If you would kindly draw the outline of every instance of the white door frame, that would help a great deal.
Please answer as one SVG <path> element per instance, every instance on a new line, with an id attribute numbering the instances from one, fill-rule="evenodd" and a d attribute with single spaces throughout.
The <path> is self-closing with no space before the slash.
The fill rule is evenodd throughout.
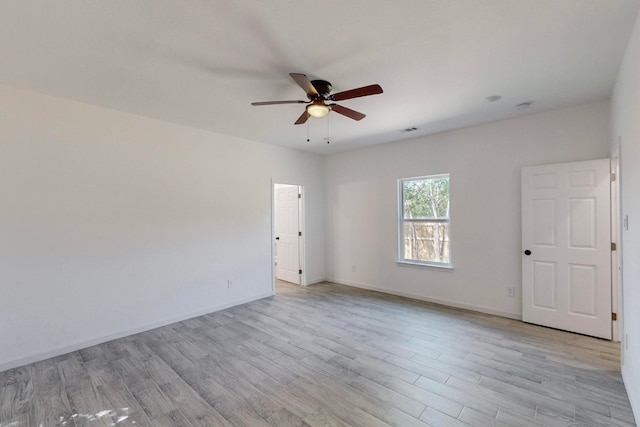
<path id="1" fill-rule="evenodd" d="M 612 312 L 617 314 L 617 321 L 612 322 L 613 341 L 620 342 L 624 332 L 623 315 L 622 275 L 621 269 L 622 265 L 621 230 L 621 196 L 620 143 L 620 139 L 613 144 L 611 155 L 611 173 L 615 175 L 615 181 L 611 181 L 611 235 L 612 243 L 616 243 L 616 251 L 611 251 L 611 264 L 612 278 L 611 282 L 612 290 Z"/>
<path id="2" fill-rule="evenodd" d="M 300 279 L 301 286 L 306 286 L 307 284 L 305 249 L 306 232 L 305 227 L 305 191 L 304 186 L 300 184 L 280 181 L 272 178 L 271 181 L 271 272 L 272 290 L 275 295 L 276 288 L 276 272 L 275 267 L 276 245 L 276 232 L 275 225 L 276 219 L 275 204 L 276 190 L 275 192 L 276 185 L 290 185 L 298 187 L 301 195 L 299 202 L 299 228 L 302 233 L 299 239 L 299 252 L 300 268 L 302 272 Z"/>

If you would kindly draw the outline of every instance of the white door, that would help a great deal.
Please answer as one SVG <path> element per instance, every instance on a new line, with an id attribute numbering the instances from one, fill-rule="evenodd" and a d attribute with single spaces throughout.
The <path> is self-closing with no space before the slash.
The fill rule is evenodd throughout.
<path id="1" fill-rule="evenodd" d="M 288 185 L 276 185 L 275 189 L 276 197 L 276 218 L 275 222 L 276 254 L 276 277 L 281 280 L 297 284 L 300 284 L 300 280 L 299 225 L 299 187 Z"/>
<path id="2" fill-rule="evenodd" d="M 607 339 L 611 339 L 611 307 L 610 168 L 608 159 L 529 167 L 522 168 L 522 223 L 523 321 Z"/>

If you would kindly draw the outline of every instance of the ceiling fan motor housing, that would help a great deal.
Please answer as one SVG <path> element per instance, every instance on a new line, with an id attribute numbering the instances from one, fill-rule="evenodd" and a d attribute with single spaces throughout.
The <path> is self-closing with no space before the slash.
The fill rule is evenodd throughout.
<path id="1" fill-rule="evenodd" d="M 323 80 L 312 80 L 311 83 L 316 90 L 323 99 L 327 99 L 331 93 L 332 87 L 331 83 L 327 81 Z M 313 94 L 308 94 L 309 99 L 313 99 Z"/>

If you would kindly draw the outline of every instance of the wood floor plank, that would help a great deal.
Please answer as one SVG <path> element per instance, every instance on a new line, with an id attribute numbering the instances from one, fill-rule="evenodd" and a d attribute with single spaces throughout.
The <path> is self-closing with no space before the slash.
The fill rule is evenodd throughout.
<path id="1" fill-rule="evenodd" d="M 374 382 L 382 384 L 389 378 L 389 374 L 382 370 L 356 359 L 349 359 L 341 356 L 337 356 L 327 362 L 330 364 L 338 368 L 369 379 Z"/>
<path id="2" fill-rule="evenodd" d="M 222 415 L 220 414 L 212 407 L 208 403 L 183 381 L 181 379 L 160 385 L 160 388 L 176 407 L 180 408 L 181 412 L 190 423 L 195 427 L 205 427 L 214 425 L 223 427 L 229 425 Z"/>
<path id="3" fill-rule="evenodd" d="M 281 367 L 271 362 L 267 359 L 261 356 L 252 356 L 247 359 L 248 363 L 249 363 L 269 376 L 279 383 L 285 385 L 289 383 L 297 378 L 296 374 Z"/>
<path id="4" fill-rule="evenodd" d="M 59 424 L 59 422 L 53 423 L 49 422 L 36 424 L 30 417 L 29 413 L 23 413 L 17 416 L 2 421 L 2 425 L 1 423 L 0 426 L 5 427 L 3 426 L 10 427 L 28 427 L 35 425 L 44 427 L 55 426 L 57 427 Z"/>
<path id="5" fill-rule="evenodd" d="M 304 420 L 309 416 L 322 410 L 322 405 L 310 400 L 304 398 L 291 392 L 287 387 L 284 387 L 271 393 L 270 397 L 279 403 L 291 413 Z"/>
<path id="6" fill-rule="evenodd" d="M 481 387 L 492 390 L 501 394 L 506 398 L 516 403 L 522 403 L 526 402 L 537 407 L 542 406 L 559 414 L 574 418 L 575 414 L 575 405 L 570 402 L 559 400 L 540 393 L 525 389 L 488 377 L 483 377 L 479 383 Z"/>
<path id="7" fill-rule="evenodd" d="M 242 397 L 226 389 L 213 378 L 199 369 L 195 369 L 184 373 L 182 377 L 189 386 L 193 388 L 204 400 L 227 420 L 232 418 L 242 412 L 248 412 L 257 416 L 256 412 Z"/>
<path id="8" fill-rule="evenodd" d="M 408 398 L 404 395 L 378 384 L 363 377 L 358 377 L 348 381 L 351 386 L 360 391 L 371 395 L 389 403 L 394 407 L 405 413 L 410 415 L 417 419 L 420 414 L 426 409 L 426 405 L 415 400 Z"/>
<path id="9" fill-rule="evenodd" d="M 457 418 L 464 406 L 459 403 L 446 398 L 419 387 L 394 378 L 389 378 L 384 384 L 384 386 L 421 403 L 428 407 L 434 408 L 454 418 Z"/>
<path id="10" fill-rule="evenodd" d="M 151 419 L 157 418 L 169 413 L 173 410 L 174 406 L 171 401 L 156 384 L 150 382 L 142 387 L 138 387 L 131 392 L 144 411 Z"/>
<path id="11" fill-rule="evenodd" d="M 463 391 L 470 394 L 487 400 L 497 405 L 502 409 L 506 409 L 520 414 L 524 417 L 534 418 L 535 414 L 536 404 L 535 402 L 522 401 L 524 402 L 515 401 L 502 393 L 484 387 L 477 383 L 473 383 L 453 376 L 451 376 L 446 384 L 452 387 Z"/>
<path id="12" fill-rule="evenodd" d="M 346 402 L 320 386 L 320 385 L 301 378 L 291 383 L 286 388 L 295 394 L 303 396 L 303 398 L 316 402 L 323 408 L 328 410 L 347 425 L 354 426 L 387 427 L 389 425 L 374 416 L 358 407 Z"/>
<path id="13" fill-rule="evenodd" d="M 350 426 L 331 413 L 326 410 L 320 409 L 312 413 L 305 418 L 304 421 L 313 427 L 350 427 Z"/>
<path id="14" fill-rule="evenodd" d="M 266 421 L 271 425 L 275 427 L 309 427 L 309 424 L 297 416 L 293 414 L 285 409 L 283 409 L 269 417 Z"/>
<path id="15" fill-rule="evenodd" d="M 458 418 L 461 421 L 465 423 L 473 426 L 496 427 L 510 427 L 509 425 L 498 420 L 494 417 L 481 412 L 469 407 L 464 407 Z"/>
<path id="16" fill-rule="evenodd" d="M 434 426 L 451 427 L 469 427 L 469 425 L 461 421 L 456 418 L 439 411 L 430 407 L 429 407 L 421 414 L 420 419 L 429 424 Z"/>
<path id="17" fill-rule="evenodd" d="M 284 408 L 280 405 L 247 381 L 243 379 L 240 374 L 227 369 L 226 367 L 209 360 L 207 363 L 207 370 L 215 371 L 215 377 L 225 389 L 234 393 L 244 399 L 257 414 L 264 419 L 265 419 Z"/>
<path id="18" fill-rule="evenodd" d="M 152 422 L 138 401 L 128 388 L 122 379 L 110 383 L 102 383 L 96 387 L 105 404 L 105 410 L 113 411 L 114 415 L 113 417 L 115 421 L 120 420 L 121 425 L 126 420 L 128 425 L 131 423 L 138 426 L 153 426 Z"/>
<path id="19" fill-rule="evenodd" d="M 32 380 L 33 370 L 33 366 L 26 366 L 7 371 L 4 377 L 3 385 L 0 391 L 0 421 L 4 418 L 11 419 L 27 412 L 29 402 L 33 397 L 33 385 Z"/>
<path id="20" fill-rule="evenodd" d="M 508 383 L 518 387 L 518 388 L 549 397 L 556 400 L 563 400 L 571 404 L 575 405 L 579 404 L 588 405 L 591 410 L 598 413 L 611 418 L 611 409 L 606 403 L 595 394 L 589 394 L 580 389 L 575 383 L 570 386 L 562 386 L 558 387 L 558 383 L 546 381 L 542 384 L 519 377 L 513 376 Z"/>
<path id="21" fill-rule="evenodd" d="M 528 417 L 519 412 L 514 411 L 505 408 L 501 408 L 501 409 L 496 417 L 498 421 L 511 427 L 550 427 L 541 422 L 537 421 L 534 417 Z"/>
<path id="22" fill-rule="evenodd" d="M 535 420 L 547 426 L 552 427 L 567 427 L 575 425 L 575 416 L 568 416 L 558 412 L 558 411 L 544 407 L 545 406 L 538 406 L 536 409 Z"/>
<path id="23" fill-rule="evenodd" d="M 112 417 L 102 396 L 91 379 L 83 363 L 80 354 L 76 353 L 77 357 L 68 358 L 58 364 L 61 379 L 65 386 L 72 414 L 71 417 L 76 425 L 88 425 L 92 423 L 95 425 L 109 425 L 113 423 Z"/>
<path id="24" fill-rule="evenodd" d="M 384 360 L 390 363 L 415 373 L 423 377 L 429 378 L 444 384 L 448 379 L 450 375 L 447 373 L 423 364 L 413 359 L 406 359 L 392 355 L 388 355 Z"/>
<path id="25" fill-rule="evenodd" d="M 582 423 L 584 425 L 599 427 L 603 426 L 609 427 L 613 426 L 620 427 L 632 427 L 636 426 L 636 422 L 627 422 L 604 416 L 598 413 L 592 411 L 586 407 L 576 407 L 576 414 L 575 418 L 578 423 Z"/>
<path id="26" fill-rule="evenodd" d="M 480 373 L 461 366 L 458 364 L 448 364 L 447 359 L 443 360 L 437 359 L 431 359 L 430 357 L 426 357 L 419 354 L 416 354 L 411 360 L 441 372 L 445 374 L 454 375 L 459 378 L 472 382 L 478 382 L 482 376 Z"/>
<path id="27" fill-rule="evenodd" d="M 461 426 L 498 427 L 527 426 L 632 426 L 636 425 L 619 370 L 619 344 L 487 315 L 329 283 L 305 287 L 278 282 L 276 296 L 205 315 L 0 373 L 0 427 L 47 426 L 256 426 L 413 426 L 420 427 Z"/>
<path id="28" fill-rule="evenodd" d="M 634 419 L 633 412 L 630 410 L 622 409 L 615 407 L 610 407 L 611 411 L 612 418 L 617 421 L 633 424 L 635 420 Z"/>
<path id="29" fill-rule="evenodd" d="M 169 412 L 160 416 L 156 417 L 152 419 L 152 425 L 162 427 L 193 427 L 193 426 L 186 417 L 181 411 L 176 409 Z"/>
<path id="30" fill-rule="evenodd" d="M 427 423 L 414 417 L 409 415 L 402 411 L 395 408 L 391 408 L 385 416 L 385 421 L 390 425 L 394 427 L 435 427 L 435 425 Z"/>
<path id="31" fill-rule="evenodd" d="M 485 399 L 454 388 L 429 379 L 421 376 L 415 383 L 416 386 L 432 392 L 464 406 L 478 411 L 490 417 L 495 418 L 500 406 Z"/>
<path id="32" fill-rule="evenodd" d="M 322 390 L 327 394 L 332 396 L 344 404 L 354 408 L 358 408 L 364 412 L 373 416 L 380 420 L 384 419 L 384 414 L 392 407 L 392 402 L 369 393 L 360 393 L 357 388 L 333 378 L 326 378 L 319 382 L 316 382 L 318 391 Z"/>
<path id="33" fill-rule="evenodd" d="M 64 384 L 61 380 L 57 365 L 50 359 L 33 364 L 33 386 L 35 390 L 34 395 L 30 403 L 30 419 L 44 426 L 55 425 L 61 419 L 68 419 L 72 414 L 68 397 L 65 389 Z"/>

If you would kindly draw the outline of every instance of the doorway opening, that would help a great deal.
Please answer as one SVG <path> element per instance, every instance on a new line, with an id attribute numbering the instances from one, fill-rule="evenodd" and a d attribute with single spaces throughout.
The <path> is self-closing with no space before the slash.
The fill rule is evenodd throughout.
<path id="1" fill-rule="evenodd" d="M 522 167 L 522 305 L 523 321 L 601 338 L 612 340 L 612 319 L 611 254 L 611 182 L 610 159 Z"/>
<path id="2" fill-rule="evenodd" d="M 294 184 L 283 184 L 273 182 L 272 214 L 272 242 L 273 290 L 275 294 L 279 284 L 283 286 L 294 285 L 305 285 L 304 262 L 304 219 L 303 186 Z"/>

